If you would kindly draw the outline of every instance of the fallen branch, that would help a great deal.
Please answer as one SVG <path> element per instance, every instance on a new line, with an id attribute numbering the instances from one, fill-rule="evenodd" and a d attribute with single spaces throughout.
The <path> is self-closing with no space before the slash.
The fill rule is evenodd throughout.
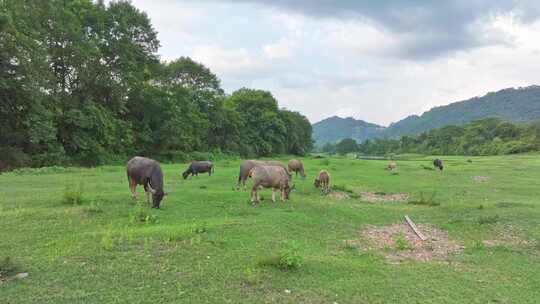
<path id="1" fill-rule="evenodd" d="M 419 230 L 412 220 L 406 215 L 405 214 L 405 219 L 407 223 L 419 238 L 423 241 L 424 241 L 427 239 Z"/>

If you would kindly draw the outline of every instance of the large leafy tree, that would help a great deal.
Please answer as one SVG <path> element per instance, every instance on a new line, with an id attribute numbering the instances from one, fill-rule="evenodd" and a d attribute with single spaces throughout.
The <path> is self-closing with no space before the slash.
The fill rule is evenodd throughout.
<path id="1" fill-rule="evenodd" d="M 29 164 L 39 165 L 72 162 L 92 165 L 135 154 L 142 154 L 155 157 L 199 151 L 222 151 L 251 155 L 268 155 L 274 153 L 303 153 L 311 148 L 311 129 L 306 119 L 299 114 L 278 109 L 277 102 L 269 92 L 244 89 L 227 98 L 221 86 L 219 78 L 203 65 L 187 57 L 181 57 L 170 62 L 160 62 L 157 53 L 159 41 L 147 15 L 136 8 L 128 1 L 113 1 L 106 4 L 100 0 L 52 0 L 48 1 L 2 0 L 0 4 L 0 143 L 0 167 Z"/>

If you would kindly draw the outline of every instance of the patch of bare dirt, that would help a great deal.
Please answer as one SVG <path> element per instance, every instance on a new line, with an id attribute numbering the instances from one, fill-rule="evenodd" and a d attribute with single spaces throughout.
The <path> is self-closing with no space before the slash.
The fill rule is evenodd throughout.
<path id="1" fill-rule="evenodd" d="M 342 191 L 333 191 L 328 194 L 328 195 L 331 199 L 340 200 L 349 199 L 350 197 L 351 196 L 347 193 Z"/>
<path id="2" fill-rule="evenodd" d="M 395 262 L 410 259 L 423 262 L 434 260 L 442 260 L 446 258 L 450 255 L 460 253 L 464 248 L 460 243 L 450 240 L 446 231 L 437 228 L 430 225 L 421 224 L 417 224 L 418 228 L 428 240 L 422 241 L 406 223 L 379 227 L 377 226 L 369 226 L 361 231 L 362 240 L 348 241 L 348 245 L 357 246 L 364 250 L 374 250 L 379 251 L 389 260 Z"/>
<path id="3" fill-rule="evenodd" d="M 486 176 L 474 176 L 473 179 L 474 182 L 481 183 L 486 182 L 490 180 L 490 177 Z"/>
<path id="4" fill-rule="evenodd" d="M 382 202 L 404 202 L 408 200 L 409 196 L 409 194 L 405 193 L 390 193 L 370 192 L 362 192 L 361 195 L 361 200 L 375 203 Z"/>
<path id="5" fill-rule="evenodd" d="M 533 247 L 537 244 L 535 240 L 529 239 L 526 236 L 523 230 L 516 226 L 512 225 L 498 225 L 495 229 L 494 238 L 492 239 L 482 241 L 483 245 L 487 247 L 505 246 L 518 247 Z"/>

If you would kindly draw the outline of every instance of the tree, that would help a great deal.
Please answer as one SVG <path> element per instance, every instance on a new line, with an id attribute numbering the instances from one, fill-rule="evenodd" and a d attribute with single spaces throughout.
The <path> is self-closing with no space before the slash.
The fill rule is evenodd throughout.
<path id="1" fill-rule="evenodd" d="M 349 138 L 348 138 L 341 140 L 336 146 L 336 152 L 339 154 L 344 155 L 348 153 L 357 152 L 358 150 L 358 146 L 357 142 L 353 139 Z"/>

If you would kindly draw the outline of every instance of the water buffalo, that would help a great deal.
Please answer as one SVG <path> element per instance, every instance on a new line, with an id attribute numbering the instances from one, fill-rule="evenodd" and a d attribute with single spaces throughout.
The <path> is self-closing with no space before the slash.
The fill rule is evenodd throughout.
<path id="1" fill-rule="evenodd" d="M 261 166 L 255 166 L 250 170 L 249 175 L 254 180 L 251 196 L 251 202 L 254 204 L 259 201 L 258 189 L 259 187 L 272 188 L 272 202 L 275 202 L 275 192 L 278 188 L 281 193 L 281 201 L 283 202 L 289 198 L 290 191 L 292 191 L 295 186 L 289 187 L 289 174 L 284 167 L 272 165 L 263 165 Z"/>
<path id="2" fill-rule="evenodd" d="M 321 188 L 321 191 L 327 193 L 330 191 L 330 177 L 329 173 L 325 170 L 321 170 L 319 173 L 318 177 L 315 179 L 314 184 L 316 188 Z"/>
<path id="3" fill-rule="evenodd" d="M 298 160 L 294 159 L 288 161 L 288 171 L 292 173 L 293 172 L 295 172 L 295 175 L 298 176 L 299 172 L 302 178 L 303 178 L 307 177 L 306 176 L 304 172 L 304 167 L 302 162 Z"/>
<path id="4" fill-rule="evenodd" d="M 137 199 L 136 189 L 137 185 L 143 185 L 147 196 L 147 201 L 150 202 L 149 194 L 152 194 L 152 208 L 160 208 L 160 203 L 166 194 L 163 189 L 163 174 L 159 163 L 152 159 L 136 156 L 129 160 L 127 164 L 127 175 L 131 192 L 134 199 Z"/>
<path id="5" fill-rule="evenodd" d="M 434 167 L 438 168 L 442 171 L 443 169 L 443 165 L 442 160 L 439 159 L 435 159 L 433 162 Z"/>
<path id="6" fill-rule="evenodd" d="M 193 161 L 190 165 L 187 170 L 182 173 L 183 178 L 186 179 L 190 174 L 193 176 L 197 176 L 199 172 L 200 173 L 204 173 L 208 172 L 209 177 L 214 171 L 214 166 L 212 162 L 210 161 Z"/>
<path id="7" fill-rule="evenodd" d="M 287 167 L 282 163 L 278 161 L 270 161 L 250 160 L 244 160 L 241 164 L 238 178 L 237 187 L 237 191 L 240 187 L 241 182 L 243 185 L 244 190 L 246 190 L 246 181 L 249 176 L 249 172 L 256 166 L 270 165 L 282 167 L 286 172 L 290 179 L 291 176 L 287 169 Z"/>

